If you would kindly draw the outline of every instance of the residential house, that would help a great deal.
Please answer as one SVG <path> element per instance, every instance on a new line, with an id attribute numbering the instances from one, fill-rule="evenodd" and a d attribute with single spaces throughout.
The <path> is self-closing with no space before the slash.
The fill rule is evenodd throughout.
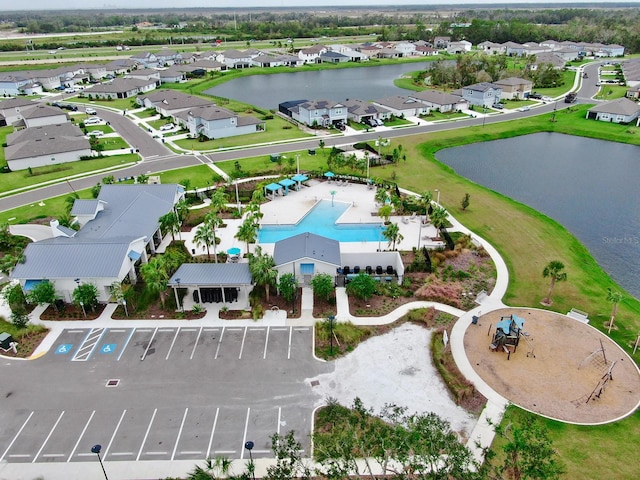
<path id="1" fill-rule="evenodd" d="M 0 101 L 0 115 L 4 118 L 7 125 L 21 124 L 25 113 L 29 110 L 34 108 L 38 105 L 37 103 L 27 99 L 17 97 L 19 98 L 12 98 Z"/>
<path id="2" fill-rule="evenodd" d="M 547 64 L 551 65 L 555 69 L 560 69 L 564 68 L 567 62 L 565 59 L 558 55 L 554 52 L 544 52 L 540 54 L 537 54 L 534 62 L 527 65 L 527 69 L 531 71 L 535 71 L 540 65 Z"/>
<path id="3" fill-rule="evenodd" d="M 148 80 L 129 78 L 117 78 L 109 83 L 97 84 L 90 87 L 85 90 L 85 95 L 90 98 L 109 99 L 113 99 L 130 98 L 142 93 L 148 92 L 157 88 L 159 80 L 154 79 Z"/>
<path id="4" fill-rule="evenodd" d="M 329 127 L 339 121 L 347 123 L 348 111 L 345 105 L 341 103 L 328 100 L 316 100 L 314 101 L 307 101 L 294 106 L 291 110 L 293 119 L 308 126 L 312 126 Z"/>
<path id="5" fill-rule="evenodd" d="M 153 53 L 149 52 L 138 52 L 131 55 L 130 59 L 138 64 L 143 66 L 145 68 L 155 68 L 160 66 L 157 56 Z"/>
<path id="6" fill-rule="evenodd" d="M 378 105 L 358 99 L 348 99 L 342 103 L 346 106 L 348 113 L 348 118 L 354 122 L 360 123 L 369 118 L 373 118 L 381 120 L 389 118 L 392 114 L 388 109 Z"/>
<path id="7" fill-rule="evenodd" d="M 23 112 L 23 117 L 24 125 L 29 128 L 47 125 L 61 124 L 69 121 L 69 117 L 64 111 L 59 108 L 43 105 L 38 105 L 34 108 L 30 108 Z"/>
<path id="8" fill-rule="evenodd" d="M 311 63 L 321 63 L 320 55 L 328 51 L 327 47 L 323 45 L 315 45 L 310 47 L 300 49 L 298 53 L 299 58 L 306 64 Z"/>
<path id="9" fill-rule="evenodd" d="M 425 113 L 429 113 L 432 109 L 443 113 L 452 112 L 463 110 L 468 108 L 468 102 L 458 95 L 454 95 L 439 91 L 433 90 L 426 90 L 419 92 L 415 92 L 409 95 L 409 98 L 415 100 L 425 106 L 427 110 Z"/>
<path id="10" fill-rule="evenodd" d="M 106 77 L 108 73 L 106 64 L 83 64 L 82 67 L 84 73 L 89 75 L 91 79 L 99 80 Z"/>
<path id="11" fill-rule="evenodd" d="M 463 41 L 450 42 L 446 48 L 447 53 L 452 54 L 463 54 L 471 51 L 472 47 L 472 43 L 465 40 L 461 40 Z"/>
<path id="12" fill-rule="evenodd" d="M 251 68 L 253 57 L 259 56 L 246 51 L 244 52 L 236 50 L 230 49 L 232 50 L 227 50 L 219 54 L 216 60 L 220 62 L 225 64 L 229 68 L 238 69 L 247 68 Z"/>
<path id="13" fill-rule="evenodd" d="M 414 55 L 419 56 L 434 56 L 439 54 L 438 50 L 434 49 L 433 47 L 425 46 L 416 46 L 416 51 L 415 49 Z"/>
<path id="14" fill-rule="evenodd" d="M 625 96 L 628 98 L 637 100 L 640 99 L 640 85 L 636 85 L 636 86 L 629 88 L 626 92 Z"/>
<path id="15" fill-rule="evenodd" d="M 123 74 L 128 73 L 134 70 L 138 67 L 138 63 L 130 59 L 117 59 L 108 63 L 105 67 L 106 75 L 110 75 L 114 76 Z"/>
<path id="16" fill-rule="evenodd" d="M 251 116 L 240 116 L 236 113 L 218 106 L 211 104 L 210 105 L 192 108 L 187 113 L 187 126 L 192 136 L 197 137 L 202 135 L 209 139 L 224 138 L 258 132 L 265 130 L 265 121 L 259 119 Z"/>
<path id="17" fill-rule="evenodd" d="M 489 41 L 485 41 L 478 44 L 478 49 L 482 51 L 487 54 L 506 54 L 506 46 L 502 44 L 496 43 Z"/>
<path id="18" fill-rule="evenodd" d="M 208 72 L 213 71 L 225 71 L 228 67 L 223 63 L 219 62 L 215 60 L 211 60 L 207 58 L 205 58 L 196 61 L 189 66 L 196 68 L 202 68 Z M 181 67 L 184 69 L 186 66 Z"/>
<path id="19" fill-rule="evenodd" d="M 451 41 L 451 37 L 449 36 L 436 36 L 435 38 L 434 36 L 433 46 L 437 49 L 446 49 L 450 43 Z"/>
<path id="20" fill-rule="evenodd" d="M 0 95 L 5 97 L 10 96 L 16 96 L 25 93 L 25 89 L 32 88 L 36 83 L 32 76 L 27 73 L 19 72 L 7 72 L 5 73 L 0 73 Z M 42 88 L 40 85 L 40 91 Z"/>
<path id="21" fill-rule="evenodd" d="M 493 82 L 493 84 L 502 88 L 501 99 L 520 99 L 527 98 L 532 91 L 533 87 L 533 82 L 524 78 L 514 77 L 510 77 Z"/>
<path id="22" fill-rule="evenodd" d="M 384 108 L 391 112 L 394 115 L 398 117 L 416 117 L 423 114 L 427 114 L 429 111 L 429 107 L 413 98 L 401 96 L 393 96 L 373 101 L 373 104 Z"/>
<path id="23" fill-rule="evenodd" d="M 403 56 L 402 52 L 399 51 L 394 48 L 390 47 L 382 47 L 384 48 L 380 48 L 377 52 L 377 58 L 384 58 L 388 59 L 393 58 L 399 58 Z"/>
<path id="24" fill-rule="evenodd" d="M 145 108 L 154 108 L 160 114 L 166 117 L 172 117 L 177 113 L 200 107 L 205 107 L 213 104 L 210 100 L 173 90 L 159 90 L 149 94 L 140 96 L 135 100 L 139 105 Z"/>
<path id="25" fill-rule="evenodd" d="M 357 48 L 357 50 L 368 58 L 379 58 L 379 55 L 381 48 L 373 45 L 368 45 L 366 46 L 362 46 Z"/>
<path id="26" fill-rule="evenodd" d="M 414 55 L 416 50 L 416 46 L 414 43 L 408 42 L 399 42 L 395 44 L 394 48 L 400 52 L 403 57 L 409 56 L 413 56 Z"/>
<path id="27" fill-rule="evenodd" d="M 129 78 L 143 80 L 147 81 L 152 80 L 158 85 L 160 84 L 161 80 L 160 70 L 153 69 L 149 68 L 138 68 L 126 74 L 124 78 Z"/>
<path id="28" fill-rule="evenodd" d="M 564 48 L 557 49 L 552 52 L 555 55 L 561 58 L 566 63 L 575 60 L 579 57 L 579 52 L 572 48 L 566 47 L 562 47 Z"/>
<path id="29" fill-rule="evenodd" d="M 19 281 L 24 291 L 28 293 L 37 283 L 47 280 L 53 283 L 57 294 L 67 302 L 71 301 L 72 292 L 80 284 L 89 283 L 97 286 L 99 302 L 108 302 L 111 297 L 111 287 L 113 283 L 120 283 L 127 278 L 132 284 L 137 282 L 136 267 L 148 261 L 148 256 L 156 251 L 163 238 L 158 219 L 163 215 L 173 211 L 174 206 L 184 195 L 184 189 L 178 185 L 159 185 L 138 184 L 134 185 L 103 185 L 96 200 L 76 200 L 71 213 L 75 217 L 82 218 L 80 231 L 59 230 L 54 221 L 55 238 L 30 243 L 24 251 L 25 261 L 14 268 L 11 278 Z"/>
<path id="30" fill-rule="evenodd" d="M 174 65 L 166 69 L 158 71 L 159 80 L 161 84 L 168 83 L 178 83 L 186 81 L 187 76 L 182 66 Z M 203 74 L 207 72 L 202 71 Z"/>
<path id="31" fill-rule="evenodd" d="M 350 61 L 350 56 L 340 53 L 333 51 L 328 51 L 321 54 L 320 57 L 321 62 L 326 63 L 332 63 L 336 64 L 341 63 L 345 63 Z"/>
<path id="32" fill-rule="evenodd" d="M 164 48 L 155 54 L 159 67 L 167 67 L 171 66 L 175 64 L 179 64 L 183 63 L 183 54 L 174 51 L 166 48 Z"/>
<path id="33" fill-rule="evenodd" d="M 489 107 L 500 102 L 502 92 L 502 88 L 494 84 L 486 82 L 481 82 L 473 85 L 466 86 L 462 88 L 462 97 L 470 103 L 468 104 L 479 106 Z"/>
<path id="34" fill-rule="evenodd" d="M 589 109 L 586 116 L 587 119 L 593 119 L 606 122 L 615 123 L 628 124 L 637 120 L 640 116 L 640 106 L 634 101 L 624 97 L 604 103 L 599 104 Z"/>
<path id="35" fill-rule="evenodd" d="M 89 141 L 78 127 L 68 122 L 60 125 L 47 125 L 23 129 L 8 135 L 5 156 L 9 168 L 14 171 L 51 165 L 78 161 L 83 157 L 88 157 L 92 153 Z"/>
<path id="36" fill-rule="evenodd" d="M 251 65 L 259 67 L 272 67 L 285 66 L 288 62 L 288 60 L 281 56 L 271 55 L 260 55 L 251 59 Z"/>

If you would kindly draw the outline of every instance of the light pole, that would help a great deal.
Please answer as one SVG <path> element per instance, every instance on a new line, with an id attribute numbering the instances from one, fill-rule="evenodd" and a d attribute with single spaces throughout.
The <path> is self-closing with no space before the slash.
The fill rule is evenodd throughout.
<path id="1" fill-rule="evenodd" d="M 86 319 L 86 312 L 83 301 L 81 301 L 79 302 L 83 313 L 83 315 Z"/>
<path id="2" fill-rule="evenodd" d="M 254 442 L 252 441 L 247 441 L 244 446 L 249 452 L 250 458 L 251 471 L 253 479 L 254 480 L 255 480 L 255 466 L 253 462 L 252 454 L 252 450 L 254 447 Z"/>
<path id="3" fill-rule="evenodd" d="M 91 448 L 91 452 L 96 454 L 103 471 L 106 480 L 108 480 L 108 477 L 101 458 L 100 456 L 100 452 L 102 447 L 100 444 L 96 444 Z"/>
<path id="4" fill-rule="evenodd" d="M 421 235 L 422 226 L 423 222 L 421 218 L 419 218 L 419 234 L 417 246 L 417 250 L 419 250 L 420 249 Z"/>
<path id="5" fill-rule="evenodd" d="M 240 213 L 241 208 L 240 207 L 239 197 L 238 188 L 238 180 L 236 177 L 235 182 L 235 187 L 236 201 L 238 213 Z"/>
<path id="6" fill-rule="evenodd" d="M 335 320 L 335 315 L 331 315 L 328 317 L 330 329 L 330 351 L 329 355 L 332 356 L 333 354 L 333 324 Z"/>
<path id="7" fill-rule="evenodd" d="M 298 153 L 294 156 L 296 157 L 297 167 L 297 174 L 300 174 L 300 154 Z"/>
<path id="8" fill-rule="evenodd" d="M 483 105 L 483 127 L 485 126 L 486 114 L 487 107 Z"/>
<path id="9" fill-rule="evenodd" d="M 125 300 L 123 297 L 122 302 L 125 312 L 126 317 L 128 317 L 128 313 L 127 306 L 126 298 Z"/>
<path id="10" fill-rule="evenodd" d="M 433 190 L 437 193 L 437 198 L 436 203 L 437 203 L 439 207 L 440 205 L 440 190 L 438 189 Z"/>

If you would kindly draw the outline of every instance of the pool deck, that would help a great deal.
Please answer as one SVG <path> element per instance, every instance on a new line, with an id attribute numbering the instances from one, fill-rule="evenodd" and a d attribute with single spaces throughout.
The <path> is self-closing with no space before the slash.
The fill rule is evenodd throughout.
<path id="1" fill-rule="evenodd" d="M 369 189 L 366 185 L 349 183 L 345 185 L 327 181 L 310 180 L 300 191 L 290 190 L 288 195 L 279 195 L 261 205 L 262 218 L 261 225 L 290 225 L 299 222 L 318 201 L 325 200 L 331 201 L 331 191 L 335 192 L 333 198 L 335 202 L 345 202 L 351 204 L 345 213 L 339 218 L 337 223 L 357 224 L 362 223 L 381 224 L 381 218 L 376 215 L 378 208 L 374 199 L 375 188 Z M 399 225 L 401 234 L 404 238 L 395 248 L 409 250 L 413 247 L 424 246 L 431 247 L 440 246 L 441 242 L 434 242 L 430 239 L 436 236 L 437 231 L 431 224 L 422 227 L 418 217 L 391 216 L 390 221 Z M 226 227 L 217 230 L 216 235 L 222 240 L 216 251 L 225 252 L 231 248 L 240 248 L 242 252 L 246 252 L 246 244 L 237 240 L 234 236 L 242 222 L 242 219 L 225 219 Z M 376 252 L 379 247 L 383 250 L 390 248 L 383 237 L 380 242 L 341 242 L 342 253 L 363 252 Z M 194 251 L 200 255 L 206 253 L 202 246 L 195 245 L 193 239 L 197 226 L 189 232 L 181 232 L 181 238 L 190 252 Z M 273 254 L 274 244 L 260 244 L 264 252 Z M 251 245 L 252 251 L 256 245 Z"/>

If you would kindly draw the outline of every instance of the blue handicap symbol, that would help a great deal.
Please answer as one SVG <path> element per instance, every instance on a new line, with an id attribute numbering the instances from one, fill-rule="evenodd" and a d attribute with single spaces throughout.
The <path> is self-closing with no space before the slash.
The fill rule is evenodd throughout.
<path id="1" fill-rule="evenodd" d="M 105 354 L 109 354 L 114 353 L 115 349 L 116 351 L 117 344 L 105 344 L 101 347 L 100 352 L 100 353 Z"/>
<path id="2" fill-rule="evenodd" d="M 72 350 L 73 344 L 62 344 L 58 346 L 59 347 L 55 350 L 55 354 L 68 354 Z"/>

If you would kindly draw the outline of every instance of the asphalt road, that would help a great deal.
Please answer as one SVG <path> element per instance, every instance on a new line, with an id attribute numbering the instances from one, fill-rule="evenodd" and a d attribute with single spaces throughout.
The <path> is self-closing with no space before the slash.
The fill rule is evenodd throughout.
<path id="1" fill-rule="evenodd" d="M 271 435 L 295 430 L 308 453 L 314 405 L 321 400 L 306 379 L 331 371 L 334 364 L 318 361 L 312 354 L 313 329 L 309 327 L 190 327 L 160 327 L 92 329 L 81 328 L 64 330 L 46 356 L 32 362 L 4 361 L 0 367 L 2 408 L 0 412 L 0 462 L 23 463 L 88 461 L 89 448 L 96 443 L 103 445 L 103 459 L 114 461 L 202 459 L 222 455 L 232 458 L 243 458 L 245 440 L 255 442 L 254 457 L 271 457 Z"/>

